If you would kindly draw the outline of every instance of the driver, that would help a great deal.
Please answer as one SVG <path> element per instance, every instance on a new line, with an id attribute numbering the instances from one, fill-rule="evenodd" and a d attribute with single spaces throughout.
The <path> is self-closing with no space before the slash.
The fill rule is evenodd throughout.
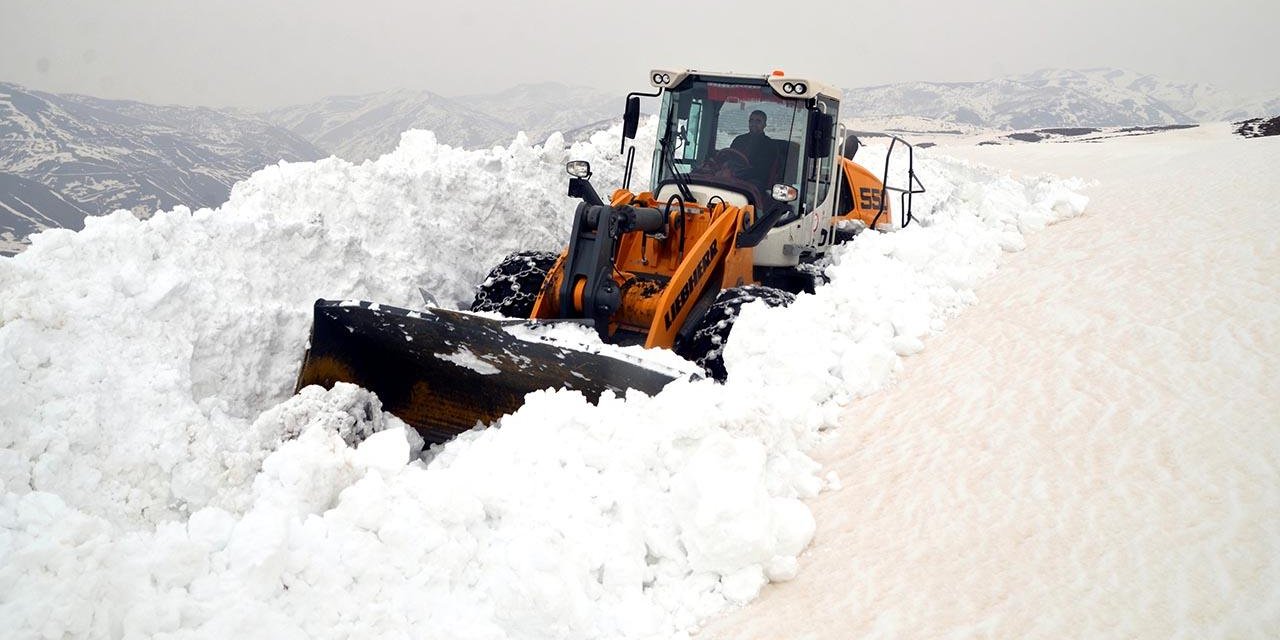
<path id="1" fill-rule="evenodd" d="M 768 116 L 761 110 L 755 110 L 750 113 L 748 123 L 749 131 L 736 137 L 731 144 L 731 148 L 742 152 L 750 162 L 750 170 L 746 178 L 761 188 L 767 193 L 770 187 L 768 183 L 772 177 L 774 165 L 777 160 L 778 150 L 777 141 L 767 136 L 764 132 Z"/>

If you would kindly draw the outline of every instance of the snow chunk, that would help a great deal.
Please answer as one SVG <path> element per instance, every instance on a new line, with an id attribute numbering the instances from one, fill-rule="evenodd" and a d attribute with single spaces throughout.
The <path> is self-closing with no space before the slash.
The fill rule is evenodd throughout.
<path id="1" fill-rule="evenodd" d="M 457 351 L 447 355 L 436 356 L 441 359 L 473 371 L 482 375 L 494 375 L 502 372 L 499 368 L 483 360 L 464 347 L 460 347 Z"/>

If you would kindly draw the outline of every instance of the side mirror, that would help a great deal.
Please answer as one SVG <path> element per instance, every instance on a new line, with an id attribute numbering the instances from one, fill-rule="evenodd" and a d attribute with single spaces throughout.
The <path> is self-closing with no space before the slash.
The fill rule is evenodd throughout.
<path id="1" fill-rule="evenodd" d="M 640 113 L 640 98 L 637 96 L 632 96 L 627 98 L 623 121 L 623 130 L 622 135 L 624 139 L 634 139 L 637 131 Z"/>
<path id="2" fill-rule="evenodd" d="M 850 134 L 845 138 L 842 154 L 844 158 L 853 160 L 860 146 L 860 139 L 854 134 Z"/>
<path id="3" fill-rule="evenodd" d="M 592 174 L 589 162 L 581 160 L 574 160 L 566 163 L 566 171 L 571 176 L 582 179 L 589 179 Z"/>
<path id="4" fill-rule="evenodd" d="M 834 118 L 829 114 L 817 112 L 813 114 L 810 125 L 807 157 L 812 158 L 827 158 L 831 152 L 831 146 L 830 142 L 834 125 Z"/>
<path id="5" fill-rule="evenodd" d="M 567 195 L 571 197 L 582 199 L 585 203 L 595 206 L 604 205 L 603 201 L 589 181 L 592 174 L 589 162 L 580 160 L 566 162 L 566 171 L 570 176 Z"/>

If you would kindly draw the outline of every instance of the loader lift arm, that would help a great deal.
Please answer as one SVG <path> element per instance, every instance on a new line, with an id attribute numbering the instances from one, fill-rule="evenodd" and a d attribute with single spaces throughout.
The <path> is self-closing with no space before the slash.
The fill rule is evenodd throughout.
<path id="1" fill-rule="evenodd" d="M 646 207 L 594 205 L 584 200 L 576 209 L 570 240 L 558 297 L 560 318 L 586 318 L 591 320 L 603 341 L 609 339 L 609 321 L 621 303 L 621 292 L 618 284 L 613 278 L 618 242 L 622 234 L 632 231 L 653 232 L 665 227 L 666 216 L 656 209 Z"/>

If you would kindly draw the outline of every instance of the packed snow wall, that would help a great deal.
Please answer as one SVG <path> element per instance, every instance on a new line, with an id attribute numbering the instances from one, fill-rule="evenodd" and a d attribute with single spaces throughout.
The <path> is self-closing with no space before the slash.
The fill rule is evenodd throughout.
<path id="1" fill-rule="evenodd" d="M 564 160 L 591 160 L 602 193 L 621 183 L 617 128 L 566 149 L 561 138 L 482 151 L 451 150 L 425 132 L 408 132 L 395 153 L 357 166 L 337 159 L 268 167 L 234 188 L 230 202 L 215 210 L 161 212 L 144 222 L 125 212 L 89 221 L 84 232 L 52 231 L 35 237 L 31 250 L 0 263 L 0 481 L 0 623 L 20 636 L 289 637 L 398 635 L 471 638 L 676 636 L 720 609 L 752 599 L 765 582 L 791 578 L 814 525 L 803 499 L 839 484 L 808 457 L 845 404 L 889 384 L 901 361 L 974 299 L 974 288 L 1027 233 L 1084 210 L 1077 184 L 1049 177 L 1019 178 L 922 152 L 915 165 L 929 192 L 916 198 L 917 224 L 892 234 L 865 234 L 837 251 L 827 271 L 832 283 L 786 309 L 746 308 L 725 353 L 730 383 L 678 382 L 654 398 L 634 393 L 593 406 L 574 393 L 543 391 L 498 425 L 429 451 L 367 392 L 348 386 L 290 397 L 315 298 L 361 298 L 414 308 L 424 287 L 445 304 L 466 306 L 473 286 L 502 255 L 517 249 L 557 249 L 565 239 L 575 203 L 565 194 Z M 884 151 L 871 146 L 858 158 L 879 167 Z M 648 176 L 648 149 L 637 152 L 637 179 Z"/>

